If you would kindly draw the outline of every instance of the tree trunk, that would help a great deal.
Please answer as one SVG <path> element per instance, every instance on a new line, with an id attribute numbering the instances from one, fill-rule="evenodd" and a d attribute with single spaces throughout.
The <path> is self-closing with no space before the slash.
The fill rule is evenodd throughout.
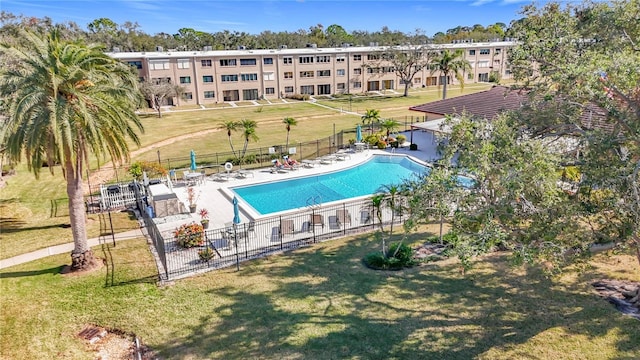
<path id="1" fill-rule="evenodd" d="M 405 82 L 404 95 L 402 96 L 406 97 L 408 96 L 409 86 L 410 84 L 407 82 Z"/>
<path id="2" fill-rule="evenodd" d="M 448 80 L 447 82 L 447 77 L 445 74 L 444 78 L 443 91 L 443 100 L 446 99 L 447 90 L 447 86 Z"/>
<path id="3" fill-rule="evenodd" d="M 441 214 L 440 218 L 440 222 L 439 237 L 439 242 L 441 246 L 443 243 L 443 226 L 444 218 Z"/>
<path id="4" fill-rule="evenodd" d="M 80 271 L 90 269 L 97 265 L 96 259 L 88 245 L 86 230 L 86 219 L 84 202 L 82 177 L 79 171 L 77 172 L 70 159 L 65 162 L 65 168 L 67 183 L 67 193 L 69 200 L 69 208 L 70 222 L 74 243 L 74 248 L 71 254 L 72 263 L 71 268 L 72 271 Z"/>

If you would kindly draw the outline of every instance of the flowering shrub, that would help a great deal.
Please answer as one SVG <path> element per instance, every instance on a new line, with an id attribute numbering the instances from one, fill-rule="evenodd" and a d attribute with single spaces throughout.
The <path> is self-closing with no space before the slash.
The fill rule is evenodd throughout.
<path id="1" fill-rule="evenodd" d="M 208 218 L 209 213 L 207 209 L 206 208 L 202 208 L 199 212 L 199 214 L 202 220 L 207 220 Z"/>
<path id="2" fill-rule="evenodd" d="M 201 224 L 193 223 L 188 224 L 184 224 L 182 225 L 174 231 L 174 236 L 176 239 L 177 245 L 184 248 L 190 248 L 196 246 L 200 246 L 204 244 L 204 229 Z"/>
<path id="3" fill-rule="evenodd" d="M 201 261 L 206 262 L 210 261 L 211 260 L 215 257 L 215 253 L 214 252 L 211 248 L 208 247 L 206 248 L 198 251 L 199 258 L 200 256 Z"/>

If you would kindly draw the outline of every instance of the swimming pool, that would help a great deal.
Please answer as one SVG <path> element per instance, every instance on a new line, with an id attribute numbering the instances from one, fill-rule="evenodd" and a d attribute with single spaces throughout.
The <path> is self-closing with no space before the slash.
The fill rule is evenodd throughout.
<path id="1" fill-rule="evenodd" d="M 366 162 L 354 167 L 334 172 L 261 184 L 235 187 L 229 188 L 261 215 L 305 207 L 321 203 L 325 203 L 374 194 L 384 185 L 398 184 L 416 174 L 429 174 L 430 168 L 402 156 L 394 156 L 376 155 Z"/>

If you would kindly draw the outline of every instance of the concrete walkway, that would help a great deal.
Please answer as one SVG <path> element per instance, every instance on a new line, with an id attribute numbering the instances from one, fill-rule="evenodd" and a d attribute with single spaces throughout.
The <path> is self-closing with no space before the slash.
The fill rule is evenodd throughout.
<path id="1" fill-rule="evenodd" d="M 15 256 L 11 258 L 0 260 L 0 269 L 2 269 L 40 259 L 48 256 L 68 253 L 70 254 L 74 247 L 74 243 L 67 243 L 49 247 L 31 252 Z M 138 238 L 145 237 L 146 228 L 139 228 L 141 229 L 132 230 L 120 233 L 114 235 L 116 242 Z M 88 240 L 89 247 L 99 246 L 103 243 L 111 244 L 113 240 L 111 234 L 97 238 L 93 238 Z"/>

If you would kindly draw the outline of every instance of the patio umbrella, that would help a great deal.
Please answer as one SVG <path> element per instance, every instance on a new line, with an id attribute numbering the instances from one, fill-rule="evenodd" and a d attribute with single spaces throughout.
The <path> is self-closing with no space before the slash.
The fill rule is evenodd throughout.
<path id="1" fill-rule="evenodd" d="M 196 162 L 195 154 L 194 150 L 191 150 L 190 155 L 190 162 L 191 160 L 190 169 L 193 171 L 195 171 L 197 167 Z"/>
<path id="2" fill-rule="evenodd" d="M 232 199 L 234 215 L 233 222 L 236 225 L 241 223 L 241 220 L 239 214 L 239 210 L 237 197 L 234 196 L 233 201 Z"/>
<path id="3" fill-rule="evenodd" d="M 362 135 L 361 126 L 358 124 L 356 128 L 356 142 L 358 142 L 358 143 L 362 142 Z"/>

